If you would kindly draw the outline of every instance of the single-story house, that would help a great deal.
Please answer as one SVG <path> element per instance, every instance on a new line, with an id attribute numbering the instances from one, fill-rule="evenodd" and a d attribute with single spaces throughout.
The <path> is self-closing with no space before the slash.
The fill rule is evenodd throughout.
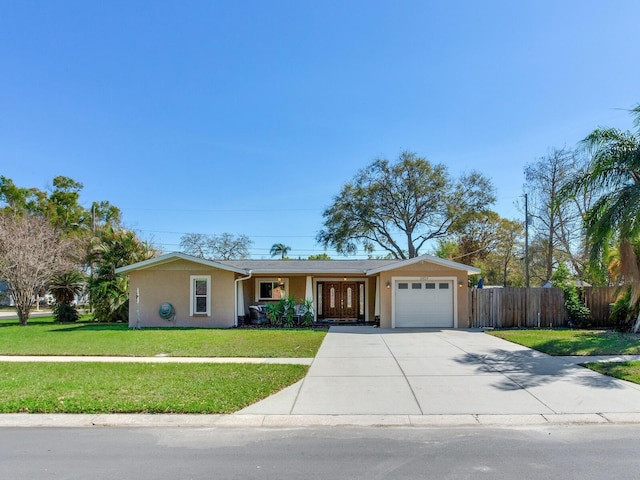
<path id="1" fill-rule="evenodd" d="M 249 316 L 249 306 L 262 305 L 292 295 L 299 304 L 308 299 L 313 302 L 314 322 L 364 323 L 377 324 L 384 328 L 415 327 L 464 328 L 469 326 L 468 297 L 468 275 L 481 273 L 479 269 L 429 255 L 424 255 L 406 260 L 236 260 L 212 261 L 180 253 L 171 253 L 117 269 L 116 273 L 130 275 L 130 299 L 129 324 L 133 327 L 189 327 L 226 328 L 235 326 Z"/>

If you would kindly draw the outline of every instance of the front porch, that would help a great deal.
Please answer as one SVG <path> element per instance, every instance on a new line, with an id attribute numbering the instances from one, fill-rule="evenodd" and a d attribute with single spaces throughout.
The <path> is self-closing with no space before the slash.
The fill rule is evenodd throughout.
<path id="1" fill-rule="evenodd" d="M 292 275 L 287 277 L 253 277 L 250 281 L 239 282 L 237 296 L 238 325 L 257 325 L 270 323 L 268 312 L 270 305 L 280 303 L 285 304 L 284 308 L 288 308 L 291 302 L 295 302 L 293 320 L 289 317 L 288 322 L 294 326 L 313 324 L 314 325 L 379 325 L 379 280 L 375 277 L 332 277 L 296 276 Z M 312 320 L 301 318 L 309 306 L 313 315 Z"/>

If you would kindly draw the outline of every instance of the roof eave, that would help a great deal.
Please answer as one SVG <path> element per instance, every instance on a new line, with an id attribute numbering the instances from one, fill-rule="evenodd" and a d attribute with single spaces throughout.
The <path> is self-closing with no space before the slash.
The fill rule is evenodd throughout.
<path id="1" fill-rule="evenodd" d="M 249 274 L 249 270 L 242 269 L 227 265 L 214 261 L 188 255 L 181 252 L 173 252 L 147 260 L 116 269 L 114 273 L 123 274 L 138 270 L 149 268 L 178 260 L 184 260 L 207 266 L 245 275 Z"/>
<path id="2" fill-rule="evenodd" d="M 411 259 L 401 260 L 395 263 L 368 270 L 366 275 L 374 275 L 382 272 L 404 267 L 422 262 L 429 262 L 449 268 L 465 271 L 468 274 L 481 274 L 481 269 L 456 262 L 425 254 Z"/>

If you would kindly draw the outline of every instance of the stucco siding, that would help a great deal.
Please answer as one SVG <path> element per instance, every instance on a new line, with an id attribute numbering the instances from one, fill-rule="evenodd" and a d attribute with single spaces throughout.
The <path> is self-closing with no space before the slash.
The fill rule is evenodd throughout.
<path id="1" fill-rule="evenodd" d="M 469 324 L 468 297 L 468 277 L 467 272 L 455 269 L 448 268 L 426 262 L 420 262 L 420 263 L 389 271 L 381 272 L 380 276 L 381 294 L 381 301 L 380 324 L 382 328 L 392 328 L 392 288 L 387 288 L 387 283 L 392 287 L 394 277 L 412 277 L 428 279 L 433 278 L 455 278 L 453 287 L 456 289 L 457 304 L 457 328 L 468 328 Z M 462 287 L 458 286 L 461 282 Z"/>
<path id="2" fill-rule="evenodd" d="M 265 264 L 257 260 L 254 264 L 263 270 L 242 282 L 242 297 L 239 302 L 238 317 L 249 316 L 249 305 L 269 303 L 257 298 L 260 279 L 286 283 L 286 295 L 292 296 L 298 304 L 304 302 L 308 277 L 312 278 L 314 303 L 317 308 L 317 294 L 319 282 L 365 281 L 365 321 L 373 323 L 376 319 L 376 280 L 379 276 L 380 316 L 380 327 L 393 328 L 395 315 L 402 319 L 399 325 L 406 324 L 411 315 L 417 319 L 416 324 L 421 324 L 423 311 L 431 305 L 448 308 L 447 298 L 453 298 L 453 326 L 466 329 L 469 325 L 469 294 L 467 268 L 473 268 L 462 265 L 425 257 L 408 261 L 406 265 L 388 270 L 390 264 L 377 264 L 346 263 L 289 261 L 274 263 L 273 270 L 264 269 Z M 245 267 L 187 257 L 183 254 L 177 253 L 120 269 L 130 277 L 130 326 L 155 327 L 182 327 L 227 328 L 235 325 L 235 279 L 248 276 L 253 264 L 247 259 Z M 400 300 L 400 310 L 394 307 L 394 280 L 408 280 L 412 279 L 430 281 L 440 279 L 453 285 L 453 297 L 446 295 L 438 300 L 423 296 L 396 295 Z M 193 276 L 210 276 L 210 307 L 206 315 L 191 315 Z M 175 317 L 168 320 L 162 319 L 157 311 L 163 302 L 171 303 L 175 309 Z M 367 270 L 357 271 L 369 265 L 373 267 L 370 275 L 366 275 Z M 447 312 L 447 317 L 442 324 L 450 324 L 451 313 Z M 319 268 L 318 272 L 310 272 L 309 265 Z M 351 319 L 335 317 L 334 322 Z M 135 302 L 139 292 L 139 303 Z"/>
<path id="3" fill-rule="evenodd" d="M 136 293 L 139 292 L 139 319 L 141 327 L 184 327 L 225 328 L 234 326 L 234 273 L 227 271 L 207 267 L 183 261 L 177 261 L 130 273 L 130 292 L 129 325 L 134 328 L 138 322 L 138 306 L 136 302 Z M 211 300 L 210 315 L 190 315 L 190 280 L 192 275 L 206 275 L 211 277 Z M 158 309 L 163 302 L 170 302 L 175 307 L 175 319 L 165 320 L 159 316 Z"/>

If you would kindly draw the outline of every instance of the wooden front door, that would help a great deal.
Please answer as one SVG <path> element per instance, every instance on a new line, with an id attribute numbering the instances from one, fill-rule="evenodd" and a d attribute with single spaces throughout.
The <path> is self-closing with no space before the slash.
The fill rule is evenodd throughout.
<path id="1" fill-rule="evenodd" d="M 354 320 L 358 319 L 360 301 L 359 296 L 359 284 L 356 282 L 325 282 L 322 289 L 322 302 L 323 308 L 322 317 L 329 319 L 337 319 Z"/>

